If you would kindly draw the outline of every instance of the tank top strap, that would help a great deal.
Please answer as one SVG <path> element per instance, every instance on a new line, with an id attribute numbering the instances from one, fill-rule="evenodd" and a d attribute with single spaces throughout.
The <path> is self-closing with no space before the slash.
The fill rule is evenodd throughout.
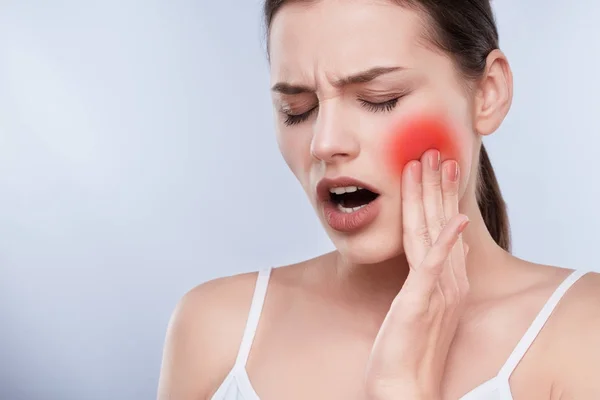
<path id="1" fill-rule="evenodd" d="M 255 288 L 247 320 L 235 365 L 239 367 L 245 367 L 247 362 L 252 345 L 259 322 L 263 307 L 267 291 L 267 289 L 272 268 L 265 268 L 258 272 Z"/>
<path id="2" fill-rule="evenodd" d="M 550 317 L 552 313 L 563 297 L 570 288 L 575 283 L 589 271 L 583 270 L 575 270 L 560 284 L 545 304 L 536 317 L 509 357 L 497 376 L 501 379 L 508 380 L 517 366 L 520 362 Z"/>

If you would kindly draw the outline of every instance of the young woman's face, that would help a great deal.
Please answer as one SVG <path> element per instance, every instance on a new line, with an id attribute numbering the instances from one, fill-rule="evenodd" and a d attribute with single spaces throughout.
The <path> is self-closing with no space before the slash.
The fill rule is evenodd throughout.
<path id="1" fill-rule="evenodd" d="M 463 81 L 450 58 L 425 40 L 425 23 L 418 13 L 384 0 L 323 0 L 316 2 L 292 2 L 283 6 L 274 19 L 270 35 L 270 49 L 272 94 L 276 111 L 277 138 L 283 157 L 303 187 L 334 244 L 341 253 L 355 263 L 374 263 L 384 261 L 402 253 L 400 178 L 387 168 L 384 153 L 392 126 L 405 119 L 425 113 L 443 115 L 454 123 L 460 133 L 456 137 L 463 193 L 470 174 L 476 137 L 472 130 L 471 101 Z M 338 193 L 354 191 L 356 186 L 365 187 L 379 195 L 376 199 L 369 192 L 336 197 L 329 194 L 331 186 L 347 187 L 336 189 Z M 337 201 L 346 198 L 341 205 L 330 201 L 330 197 Z M 359 208 L 365 201 L 373 200 L 367 206 Z"/>

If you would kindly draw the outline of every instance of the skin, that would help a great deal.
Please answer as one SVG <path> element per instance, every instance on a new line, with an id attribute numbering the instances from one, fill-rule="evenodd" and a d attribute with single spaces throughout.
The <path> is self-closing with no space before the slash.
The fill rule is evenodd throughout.
<path id="1" fill-rule="evenodd" d="M 384 153 L 385 161 L 392 172 L 396 172 L 400 175 L 408 161 L 413 160 L 420 160 L 423 154 L 429 149 L 434 148 L 440 152 L 440 161 L 448 159 L 455 159 L 460 158 L 459 147 L 460 143 L 455 138 L 456 133 L 451 123 L 438 115 L 423 115 L 412 116 L 408 119 L 401 119 L 398 124 L 387 132 L 389 139 L 385 146 L 386 149 Z"/>
<path id="2" fill-rule="evenodd" d="M 246 369 L 253 386 L 262 399 L 456 399 L 495 375 L 548 298 L 571 270 L 526 262 L 498 248 L 485 227 L 475 199 L 475 183 L 480 139 L 496 130 L 508 112 L 512 97 L 512 77 L 506 57 L 497 49 L 489 55 L 484 76 L 472 86 L 467 85 L 450 58 L 423 40 L 424 21 L 418 13 L 381 0 L 323 0 L 309 4 L 286 4 L 274 19 L 270 39 L 272 85 L 283 82 L 310 88 L 310 92 L 292 95 L 273 92 L 278 144 L 287 163 L 306 192 L 320 219 L 324 218 L 315 198 L 315 184 L 323 177 L 351 176 L 375 186 L 381 195 L 381 213 L 369 227 L 359 232 L 341 234 L 324 225 L 337 251 L 273 271 L 261 319 Z M 256 279 L 254 272 L 215 280 L 199 285 L 184 296 L 174 312 L 168 328 L 158 393 L 158 399 L 209 399 L 233 366 L 244 327 Z M 595 376 L 600 360 L 600 275 L 589 273 L 569 290 L 509 380 L 514 399 L 600 399 L 600 381 Z M 381 163 L 388 130 L 401 119 L 421 111 L 443 113 L 459 127 L 457 160 L 443 160 L 439 172 L 430 166 L 438 158 L 434 148 L 406 166 L 401 179 Z M 337 86 L 338 79 L 380 65 L 405 67 L 365 83 Z M 392 110 L 375 112 L 364 107 L 357 97 L 377 104 L 400 95 L 404 95 Z M 318 109 L 297 125 L 286 126 L 286 113 L 301 114 L 318 105 Z M 460 167 L 456 184 L 443 177 L 455 161 Z M 468 216 L 468 227 L 460 234 L 459 225 Z M 415 232 L 427 232 L 430 241 Z"/>

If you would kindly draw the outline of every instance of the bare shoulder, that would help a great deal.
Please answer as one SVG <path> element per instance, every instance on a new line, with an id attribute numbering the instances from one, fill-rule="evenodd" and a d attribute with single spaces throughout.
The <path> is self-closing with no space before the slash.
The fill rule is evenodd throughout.
<path id="1" fill-rule="evenodd" d="M 183 296 L 173 311 L 167 331 L 159 382 L 158 400 L 195 400 L 199 398 L 210 398 L 232 369 L 241 343 L 257 281 L 257 271 L 212 280 L 197 286 Z M 288 288 L 294 286 L 304 278 L 307 265 L 311 265 L 316 261 L 308 260 L 301 263 L 274 268 L 269 283 L 269 293 L 274 292 L 280 294 L 274 303 L 281 303 L 288 290 L 273 290 L 279 287 Z"/>
<path id="2" fill-rule="evenodd" d="M 246 273 L 233 276 L 215 279 L 197 286 L 184 295 L 178 303 L 171 317 L 167 331 L 159 383 L 158 396 L 159 400 L 208 398 L 226 376 L 234 363 L 242 336 L 256 282 L 257 273 Z"/>
<path id="3" fill-rule="evenodd" d="M 552 342 L 552 346 L 549 354 L 553 359 L 548 361 L 556 366 L 556 377 L 553 391 L 556 398 L 569 399 L 575 399 L 600 398 L 600 382 L 597 378 L 597 372 L 600 367 L 600 273 L 589 272 L 578 281 L 567 293 L 557 307 L 547 326 Z"/>

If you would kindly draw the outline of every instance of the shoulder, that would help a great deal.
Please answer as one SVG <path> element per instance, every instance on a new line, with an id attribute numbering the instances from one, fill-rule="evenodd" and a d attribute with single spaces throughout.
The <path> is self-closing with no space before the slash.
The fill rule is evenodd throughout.
<path id="1" fill-rule="evenodd" d="M 560 345 L 568 346 L 572 350 L 577 347 L 589 350 L 597 350 L 600 355 L 600 274 L 593 272 L 588 272 L 578 280 L 564 296 L 562 300 L 557 306 L 554 313 L 554 317 L 550 319 L 549 324 L 554 332 L 553 339 Z M 588 345 L 593 345 L 593 349 L 587 349 Z"/>
<path id="2" fill-rule="evenodd" d="M 561 394 L 566 398 L 600 398 L 600 381 L 596 377 L 600 362 L 600 274 L 593 272 L 589 272 L 573 285 L 556 308 L 553 316 L 548 323 L 549 332 L 552 341 L 551 354 L 552 360 L 547 360 L 556 366 L 556 375 L 554 391 Z"/>
<path id="3" fill-rule="evenodd" d="M 191 399 L 208 397 L 211 391 L 215 390 L 228 373 L 234 363 L 242 336 L 257 278 L 257 272 L 215 279 L 197 286 L 184 295 L 177 304 L 169 322 L 165 343 L 159 385 L 159 399 Z"/>

